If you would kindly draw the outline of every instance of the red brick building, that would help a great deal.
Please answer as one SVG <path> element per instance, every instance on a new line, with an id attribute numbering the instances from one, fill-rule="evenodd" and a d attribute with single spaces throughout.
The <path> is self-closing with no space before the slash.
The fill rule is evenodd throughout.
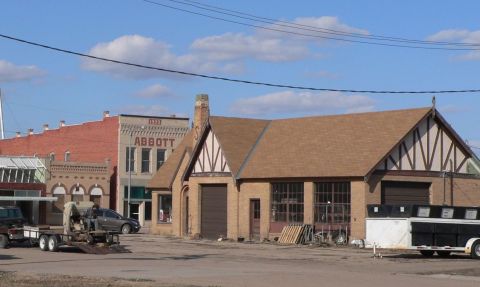
<path id="1" fill-rule="evenodd" d="M 41 133 L 34 133 L 33 129 L 29 129 L 27 135 L 23 136 L 18 132 L 16 137 L 10 139 L 0 140 L 0 155 L 23 156 L 34 156 L 47 159 L 47 166 L 53 165 L 58 166 L 65 163 L 60 172 L 52 170 L 46 181 L 47 188 L 46 192 L 47 196 L 54 196 L 66 201 L 73 200 L 88 200 L 94 195 L 104 195 L 100 202 L 109 202 L 108 206 L 102 205 L 116 210 L 128 216 L 137 217 L 142 224 L 150 219 L 151 209 L 151 194 L 144 189 L 146 185 L 153 175 L 178 144 L 189 129 L 189 118 L 125 115 L 111 116 L 105 111 L 102 120 L 72 125 L 67 125 L 62 120 L 57 128 L 51 129 L 45 124 Z M 108 167 L 108 173 L 105 177 L 103 166 Z M 63 202 L 56 202 L 56 206 L 63 206 Z M 98 168 L 103 170 L 97 174 L 95 173 Z M 47 213 L 51 212 L 55 208 L 50 207 Z"/>

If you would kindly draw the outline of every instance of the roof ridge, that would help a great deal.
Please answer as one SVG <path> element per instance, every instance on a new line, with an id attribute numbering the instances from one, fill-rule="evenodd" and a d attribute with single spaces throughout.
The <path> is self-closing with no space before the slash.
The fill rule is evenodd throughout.
<path id="1" fill-rule="evenodd" d="M 270 126 L 272 122 L 272 120 L 270 120 L 264 128 L 257 138 L 257 139 L 245 158 L 240 167 L 235 178 L 237 180 L 239 179 L 242 172 L 245 166 L 248 162 L 256 149 L 256 148 L 258 144 L 263 138 L 264 134 L 266 133 Z"/>

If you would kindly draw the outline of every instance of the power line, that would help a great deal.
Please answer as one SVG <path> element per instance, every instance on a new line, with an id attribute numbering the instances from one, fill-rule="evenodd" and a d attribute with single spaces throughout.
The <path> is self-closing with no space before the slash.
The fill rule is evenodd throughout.
<path id="1" fill-rule="evenodd" d="M 349 32 L 326 28 L 317 27 L 308 25 L 291 22 L 259 16 L 235 10 L 227 9 L 217 6 L 205 4 L 197 1 L 187 0 L 182 1 L 176 0 L 166 0 L 168 1 L 180 4 L 191 6 L 196 8 L 243 19 L 255 21 L 274 25 L 284 27 L 329 34 L 340 35 L 344 36 L 385 41 L 413 43 L 431 45 L 444 45 L 467 46 L 480 46 L 478 43 L 462 43 L 456 42 L 434 41 L 412 39 L 379 35 L 371 35 L 354 32 Z M 151 0 L 142 0 L 142 1 L 155 4 L 151 2 L 159 3 Z"/>
<path id="2" fill-rule="evenodd" d="M 339 41 L 345 42 L 365 44 L 383 46 L 403 48 L 435 50 L 467 51 L 472 51 L 480 50 L 480 48 L 464 48 L 442 47 L 417 46 L 398 44 L 394 44 L 377 42 L 365 41 L 342 38 L 327 36 L 323 36 L 285 30 L 269 27 L 246 23 L 214 16 L 193 11 L 160 3 L 154 1 L 146 0 L 141 0 L 143 1 L 152 4 L 188 13 L 208 18 L 236 24 L 266 30 L 290 34 L 300 36 L 318 38 Z"/>
<path id="3" fill-rule="evenodd" d="M 257 85 L 301 90 L 322 91 L 354 93 L 385 94 L 434 94 L 457 93 L 469 93 L 480 92 L 480 89 L 447 90 L 420 90 L 416 91 L 386 90 L 366 90 L 344 89 L 322 88 L 281 84 L 262 82 L 239 79 L 229 78 L 196 73 L 177 70 L 162 68 L 111 59 L 91 55 L 55 47 L 10 36 L 4 34 L 0 34 L 0 37 L 30 45 L 55 51 L 103 61 L 112 63 L 125 65 L 140 68 L 154 70 L 171 73 L 217 80 L 253 85 Z"/>

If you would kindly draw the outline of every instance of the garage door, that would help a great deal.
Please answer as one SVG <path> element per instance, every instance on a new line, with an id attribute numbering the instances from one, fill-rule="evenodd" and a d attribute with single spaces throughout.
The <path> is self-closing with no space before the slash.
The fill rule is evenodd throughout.
<path id="1" fill-rule="evenodd" d="M 408 182 L 382 182 L 382 204 L 419 204 L 426 205 L 430 204 L 430 200 L 429 193 L 430 183 Z"/>
<path id="2" fill-rule="evenodd" d="M 201 185 L 201 234 L 203 238 L 213 239 L 217 239 L 220 235 L 226 237 L 227 235 L 227 185 Z"/>

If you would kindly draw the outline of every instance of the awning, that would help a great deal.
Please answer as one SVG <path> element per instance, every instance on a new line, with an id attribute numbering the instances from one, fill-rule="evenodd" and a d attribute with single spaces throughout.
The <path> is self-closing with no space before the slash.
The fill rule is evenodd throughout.
<path id="1" fill-rule="evenodd" d="M 0 196 L 0 201 L 36 201 L 49 202 L 53 202 L 57 200 L 59 198 L 55 197 L 36 197 L 18 196 Z"/>

